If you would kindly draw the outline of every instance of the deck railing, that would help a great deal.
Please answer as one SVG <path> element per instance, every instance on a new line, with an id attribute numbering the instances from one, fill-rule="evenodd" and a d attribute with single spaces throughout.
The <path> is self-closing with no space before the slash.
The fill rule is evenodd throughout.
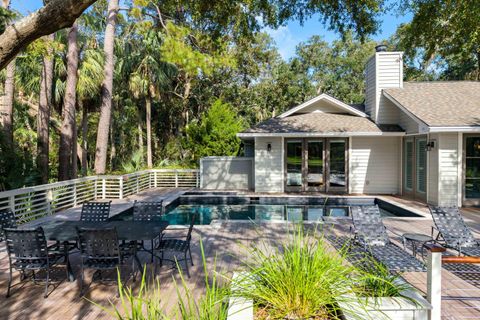
<path id="1" fill-rule="evenodd" d="M 177 188 L 200 187 L 199 171 L 195 169 L 151 169 L 123 175 L 112 175 L 92 176 L 48 184 L 0 192 L 0 210 L 9 208 L 14 212 L 18 222 L 23 223 L 76 206 L 84 202 L 99 199 L 122 199 L 127 196 L 135 194 L 150 188 Z"/>

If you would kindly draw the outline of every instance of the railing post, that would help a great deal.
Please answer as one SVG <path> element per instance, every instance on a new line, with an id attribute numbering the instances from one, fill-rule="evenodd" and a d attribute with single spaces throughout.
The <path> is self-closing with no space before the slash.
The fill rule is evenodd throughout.
<path id="1" fill-rule="evenodd" d="M 438 245 L 434 244 L 428 244 L 424 246 L 428 249 L 427 268 L 427 298 L 432 307 L 429 313 L 429 320 L 441 320 L 441 301 L 442 297 L 441 286 L 442 253 L 446 251 L 446 249 Z"/>
<path id="2" fill-rule="evenodd" d="M 77 206 L 77 186 L 75 181 L 73 184 L 72 193 L 73 191 L 73 205 L 74 207 Z"/>
<path id="3" fill-rule="evenodd" d="M 138 172 L 135 176 L 136 180 L 136 193 L 139 193 L 140 192 L 139 183 L 139 179 Z"/>
<path id="4" fill-rule="evenodd" d="M 175 170 L 175 188 L 178 188 L 178 170 Z"/>
<path id="5" fill-rule="evenodd" d="M 154 176 L 154 188 L 157 188 L 157 171 L 155 171 L 153 172 Z"/>
<path id="6" fill-rule="evenodd" d="M 97 191 L 97 187 L 98 177 L 95 177 L 94 184 L 94 199 L 92 200 L 96 200 L 98 195 Z"/>
<path id="7" fill-rule="evenodd" d="M 102 199 L 106 199 L 106 180 L 103 176 L 102 181 Z"/>
<path id="8" fill-rule="evenodd" d="M 46 206 L 47 212 L 48 214 L 52 214 L 51 203 L 53 199 L 53 193 L 52 189 L 48 189 L 47 191 L 46 189 Z"/>
<path id="9" fill-rule="evenodd" d="M 199 188 L 200 186 L 200 175 L 198 169 L 196 172 L 195 170 L 196 182 L 196 188 Z"/>
<path id="10" fill-rule="evenodd" d="M 15 196 L 13 195 L 12 194 L 9 198 L 9 206 L 10 210 L 14 213 L 15 216 Z"/>
<path id="11" fill-rule="evenodd" d="M 119 199 L 123 199 L 123 175 L 119 177 Z"/>

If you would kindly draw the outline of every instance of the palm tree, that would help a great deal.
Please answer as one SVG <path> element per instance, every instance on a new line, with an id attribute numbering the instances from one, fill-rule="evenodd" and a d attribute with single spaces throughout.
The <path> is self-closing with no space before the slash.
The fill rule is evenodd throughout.
<path id="1" fill-rule="evenodd" d="M 74 23 L 68 34 L 67 72 L 66 86 L 64 100 L 64 105 L 62 115 L 62 125 L 60 135 L 59 156 L 58 181 L 66 180 L 72 177 L 76 178 L 76 170 L 77 158 L 72 156 L 77 152 L 73 152 L 76 148 L 76 139 L 74 139 L 76 128 L 76 88 L 78 77 L 77 73 L 78 69 L 78 53 L 77 38 L 78 28 L 77 23 Z M 72 175 L 69 174 L 69 167 L 72 167 Z"/>
<path id="2" fill-rule="evenodd" d="M 141 98 L 145 99 L 147 150 L 147 167 L 151 169 L 153 165 L 152 152 L 152 134 L 151 125 L 152 99 L 159 98 L 161 89 L 168 85 L 173 77 L 176 70 L 172 64 L 162 62 L 160 53 L 161 41 L 160 33 L 154 30 L 150 30 L 145 32 L 140 45 L 126 51 L 133 53 L 126 56 L 132 57 L 133 69 L 129 81 L 129 87 L 135 98 L 139 99 Z"/>
<path id="3" fill-rule="evenodd" d="M 54 41 L 54 34 L 44 37 L 47 44 L 47 52 L 43 59 L 43 62 L 41 74 L 38 115 L 37 118 L 37 167 L 40 173 L 41 181 L 43 183 L 48 183 L 49 175 L 49 132 L 50 112 L 50 108 L 52 104 L 52 90 L 54 65 L 53 60 L 53 48 L 48 44 Z"/>
<path id="4" fill-rule="evenodd" d="M 102 84 L 101 99 L 102 101 L 100 111 L 100 115 L 97 132 L 95 163 L 95 172 L 98 174 L 104 174 L 106 170 L 107 152 L 111 119 L 112 107 L 113 74 L 114 70 L 114 50 L 115 30 L 116 20 L 119 8 L 119 0 L 110 0 L 107 9 L 107 22 L 104 39 L 104 51 L 105 59 L 104 72 L 105 76 Z"/>

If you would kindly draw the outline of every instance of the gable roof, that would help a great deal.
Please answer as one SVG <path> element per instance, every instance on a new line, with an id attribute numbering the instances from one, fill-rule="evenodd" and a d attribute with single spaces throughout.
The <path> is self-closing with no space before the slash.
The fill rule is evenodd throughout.
<path id="1" fill-rule="evenodd" d="M 323 100 L 339 109 L 339 112 L 342 112 L 355 115 L 362 117 L 367 117 L 367 115 L 363 112 L 354 107 L 351 106 L 327 94 L 323 93 L 297 106 L 292 108 L 285 112 L 279 115 L 278 118 L 284 118 L 292 115 L 296 113 L 300 113 L 304 109 L 313 105 L 318 102 Z"/>
<path id="2" fill-rule="evenodd" d="M 282 118 L 272 118 L 256 125 L 238 134 L 239 137 L 266 136 L 324 136 L 333 135 L 338 136 L 361 135 L 403 135 L 403 131 L 399 126 L 393 125 L 378 125 L 366 117 L 360 117 L 355 115 L 314 112 L 315 113 L 300 114 Z"/>
<path id="3" fill-rule="evenodd" d="M 403 108 L 414 117 L 430 127 L 463 127 L 480 126 L 480 82 L 470 81 L 439 81 L 437 82 L 405 82 L 402 88 L 393 88 L 383 89 L 384 96 Z"/>

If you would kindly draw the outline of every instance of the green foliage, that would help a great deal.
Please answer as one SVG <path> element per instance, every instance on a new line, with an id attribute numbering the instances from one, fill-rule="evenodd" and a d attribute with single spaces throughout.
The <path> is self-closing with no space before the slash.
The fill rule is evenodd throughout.
<path id="1" fill-rule="evenodd" d="M 138 150 L 133 153 L 133 154 L 130 159 L 122 163 L 122 167 L 125 173 L 130 173 L 142 170 L 145 166 L 143 154 L 142 150 Z"/>
<path id="2" fill-rule="evenodd" d="M 313 234 L 304 233 L 302 225 L 297 225 L 287 240 L 281 243 L 279 247 L 272 250 L 267 250 L 268 246 L 256 245 L 249 249 L 250 260 L 246 265 L 248 276 L 239 278 L 239 283 L 235 284 L 238 289 L 235 295 L 252 299 L 257 308 L 257 314 L 261 315 L 265 314 L 272 319 L 286 319 L 335 318 L 338 310 L 337 302 L 344 295 L 352 291 L 352 275 L 356 269 L 345 264 L 344 257 L 331 250 L 327 249 L 322 238 L 314 239 Z"/>
<path id="3" fill-rule="evenodd" d="M 412 60 L 417 58 L 421 64 L 420 69 L 425 71 L 431 65 L 439 78 L 452 79 L 469 79 L 480 80 L 480 25 L 479 21 L 480 11 L 480 2 L 475 0 L 404 0 L 401 7 L 401 11 L 409 11 L 413 13 L 413 18 L 411 22 L 401 26 L 397 32 L 398 46 L 405 51 L 407 57 Z"/>
<path id="4" fill-rule="evenodd" d="M 201 118 L 200 122 L 191 123 L 187 128 L 187 136 L 184 142 L 185 148 L 189 150 L 192 154 L 192 160 L 195 161 L 202 157 L 209 156 L 232 156 L 237 155 L 240 147 L 240 139 L 235 135 L 244 128 L 244 124 L 241 118 L 238 117 L 229 104 L 225 103 L 220 100 L 216 100 L 207 112 Z"/>
<path id="5" fill-rule="evenodd" d="M 161 289 L 160 283 L 157 279 L 150 286 L 147 282 L 145 269 L 144 269 L 140 286 L 137 293 L 134 293 L 133 289 L 123 284 L 119 272 L 118 278 L 121 306 L 119 309 L 113 302 L 110 308 L 106 308 L 96 303 L 91 301 L 92 303 L 106 311 L 112 316 L 119 320 L 151 320 L 155 319 L 208 320 L 225 320 L 227 317 L 227 313 L 229 292 L 228 283 L 222 283 L 221 279 L 216 270 L 216 262 L 211 266 L 207 266 L 203 244 L 202 240 L 200 240 L 200 247 L 205 278 L 205 292 L 200 298 L 194 297 L 192 292 L 185 280 L 181 268 L 177 261 L 177 266 L 180 276 L 180 281 L 178 284 L 172 275 L 172 279 L 175 283 L 178 302 L 178 306 L 171 314 L 167 314 L 164 310 L 164 306 L 162 302 L 164 295 Z"/>

